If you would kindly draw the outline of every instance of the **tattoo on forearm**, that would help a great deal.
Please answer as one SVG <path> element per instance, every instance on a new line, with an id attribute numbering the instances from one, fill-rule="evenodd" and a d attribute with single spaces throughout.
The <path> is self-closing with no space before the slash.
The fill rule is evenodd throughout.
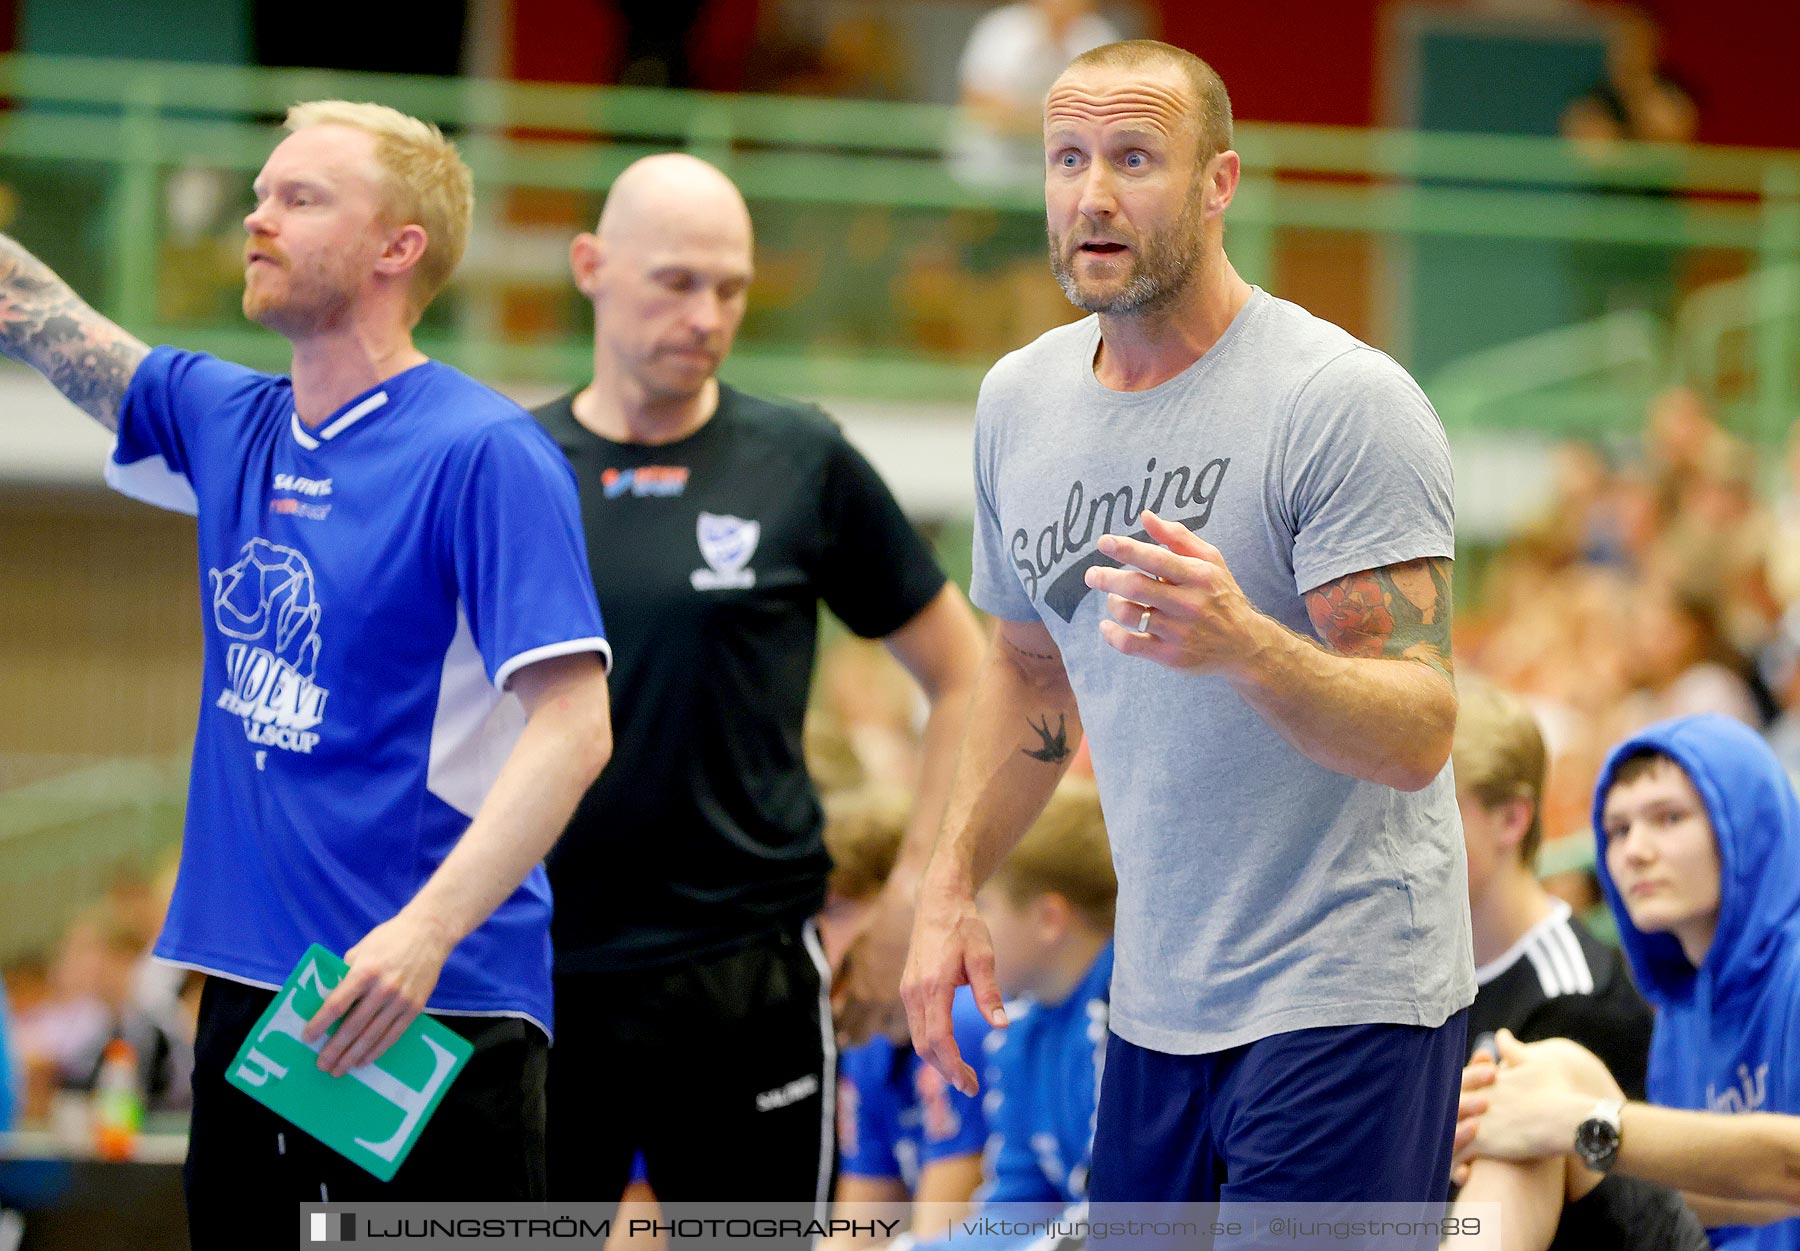
<path id="1" fill-rule="evenodd" d="M 1451 646 L 1452 602 L 1448 558 L 1418 560 L 1353 574 L 1316 588 L 1305 596 L 1309 615 L 1319 637 L 1333 650 L 1345 656 L 1405 659 L 1422 663 L 1453 682 Z"/>
<path id="2" fill-rule="evenodd" d="M 86 305 L 56 274 L 8 236 L 0 235 L 0 351 L 38 370 L 72 402 L 111 429 L 116 429 L 119 407 L 131 377 L 148 352 L 146 345 Z"/>
<path id="3" fill-rule="evenodd" d="M 1059 763 L 1072 755 L 1067 740 L 1065 716 L 1058 714 L 1058 724 L 1053 734 L 1048 727 L 1048 717 L 1046 713 L 1037 724 L 1028 720 L 1028 724 L 1041 741 L 1040 747 L 1021 749 L 1023 755 L 1048 763 Z"/>

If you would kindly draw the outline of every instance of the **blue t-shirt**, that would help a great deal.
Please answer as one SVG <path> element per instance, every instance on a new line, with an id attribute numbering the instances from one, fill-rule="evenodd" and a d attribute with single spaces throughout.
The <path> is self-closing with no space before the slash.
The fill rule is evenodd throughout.
<path id="1" fill-rule="evenodd" d="M 1086 1198 L 1099 1086 L 1107 1041 L 1113 946 L 1109 941 L 1072 993 L 1055 1006 L 1024 999 L 1006 1005 L 1011 1025 L 990 1035 L 985 1080 L 990 1130 L 988 1184 L 978 1197 L 985 1203 L 1031 1203 L 1069 1205 Z"/>
<path id="2" fill-rule="evenodd" d="M 587 567 L 572 477 L 562 455 L 521 408 L 449 367 L 430 361 L 388 379 L 312 430 L 297 419 L 290 381 L 193 353 L 159 347 L 137 369 L 126 394 L 106 481 L 130 497 L 197 515 L 204 665 L 180 875 L 156 953 L 162 959 L 260 986 L 279 986 L 310 942 L 342 953 L 407 903 L 458 842 L 524 727 L 524 710 L 506 684 L 521 667 L 559 655 L 608 650 Z M 540 867 L 451 954 L 428 1006 L 435 1012 L 522 1015 L 550 1028 L 550 892 Z"/>
<path id="3" fill-rule="evenodd" d="M 915 1193 L 922 1168 L 936 1161 L 981 1153 L 989 1133 L 980 1098 L 962 1095 L 908 1046 L 878 1037 L 844 1052 L 840 1059 L 838 1117 L 841 1174 L 866 1178 L 902 1180 L 909 1194 Z M 959 988 L 953 1004 L 953 1028 L 959 1049 L 973 1064 L 990 1030 L 967 987 Z"/>
<path id="4" fill-rule="evenodd" d="M 985 1043 L 984 1106 L 990 1132 L 984 1165 L 988 1181 L 976 1194 L 978 1218 L 984 1211 L 1013 1220 L 1084 1219 L 1096 1111 L 1107 1040 L 1114 945 L 1108 941 L 1075 988 L 1062 1002 L 1050 1006 L 1026 997 L 1007 1003 L 1008 1028 L 990 1032 Z M 1034 1244 L 1029 1234 L 989 1232 L 973 1222 L 962 1222 L 953 1237 L 917 1243 L 912 1251 L 1010 1251 Z"/>

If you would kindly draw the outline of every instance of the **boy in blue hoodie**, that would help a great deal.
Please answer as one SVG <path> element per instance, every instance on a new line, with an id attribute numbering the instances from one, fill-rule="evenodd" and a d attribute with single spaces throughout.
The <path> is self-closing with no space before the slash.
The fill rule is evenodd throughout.
<path id="1" fill-rule="evenodd" d="M 1774 754 L 1753 730 L 1724 716 L 1701 716 L 1655 724 L 1613 751 L 1596 786 L 1595 827 L 1602 847 L 1598 874 L 1638 986 L 1657 1010 L 1647 1083 L 1648 1101 L 1670 1107 L 1732 1112 L 1800 1112 L 1800 801 Z M 1759 1227 L 1725 1225 L 1708 1231 L 1715 1247 L 1800 1250 L 1800 1219 Z"/>
<path id="2" fill-rule="evenodd" d="M 1599 877 L 1637 983 L 1657 1010 L 1647 1079 L 1650 1104 L 1721 1113 L 1800 1113 L 1800 802 L 1774 754 L 1752 730 L 1726 717 L 1702 716 L 1657 723 L 1618 746 L 1604 765 L 1596 792 L 1595 825 L 1600 842 Z M 1690 1190 L 1686 1199 L 1709 1226 L 1711 1245 L 1736 1251 L 1800 1251 L 1800 1218 L 1764 1221 L 1781 1213 Z M 1578 1156 L 1586 1168 L 1603 1172 L 1631 1152 L 1632 1120 L 1615 1092 L 1592 1106 L 1561 1150 Z M 1517 1108 L 1501 1118 L 1510 1074 L 1502 1068 L 1476 1152 L 1518 1157 Z M 1540 1113 L 1535 1129 L 1568 1130 L 1566 1111 L 1546 1121 Z M 1543 1086 L 1541 1067 L 1520 1088 Z M 1571 1067 L 1567 1085 L 1580 1085 Z"/>

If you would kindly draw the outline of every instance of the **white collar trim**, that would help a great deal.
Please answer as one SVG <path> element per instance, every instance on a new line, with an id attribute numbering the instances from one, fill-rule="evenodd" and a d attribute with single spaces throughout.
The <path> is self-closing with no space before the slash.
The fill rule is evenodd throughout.
<path id="1" fill-rule="evenodd" d="M 323 442 L 332 440 L 358 421 L 388 403 L 389 397 L 387 391 L 383 390 L 375 393 L 364 400 L 322 429 L 316 437 L 308 431 L 298 416 L 297 410 L 291 414 L 291 430 L 296 442 L 309 451 L 317 450 Z"/>

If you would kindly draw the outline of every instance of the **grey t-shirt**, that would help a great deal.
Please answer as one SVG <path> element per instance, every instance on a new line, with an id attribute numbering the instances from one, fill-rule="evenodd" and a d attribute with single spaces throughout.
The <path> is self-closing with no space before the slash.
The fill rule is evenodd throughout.
<path id="1" fill-rule="evenodd" d="M 1299 1028 L 1381 1022 L 1435 1026 L 1472 1001 L 1475 991 L 1463 845 L 1449 766 L 1424 790 L 1408 793 L 1327 770 L 1292 747 L 1220 677 L 1183 675 L 1113 650 L 1098 632 L 1105 598 L 1082 581 L 1104 532 L 1144 535 L 1138 516 L 1145 506 L 1212 542 L 1258 610 L 1313 638 L 1302 592 L 1356 571 L 1454 553 L 1451 461 L 1441 424 L 1423 393 L 1392 359 L 1296 306 L 1257 289 L 1218 342 L 1182 374 L 1146 392 L 1110 392 L 1092 374 L 1100 326 L 1094 317 L 1054 330 L 1001 360 L 985 379 L 978 402 L 973 600 L 991 615 L 1044 622 L 1060 648 L 1089 741 L 1120 882 L 1111 1027 L 1130 1043 L 1169 1053 L 1209 1053 Z"/>

